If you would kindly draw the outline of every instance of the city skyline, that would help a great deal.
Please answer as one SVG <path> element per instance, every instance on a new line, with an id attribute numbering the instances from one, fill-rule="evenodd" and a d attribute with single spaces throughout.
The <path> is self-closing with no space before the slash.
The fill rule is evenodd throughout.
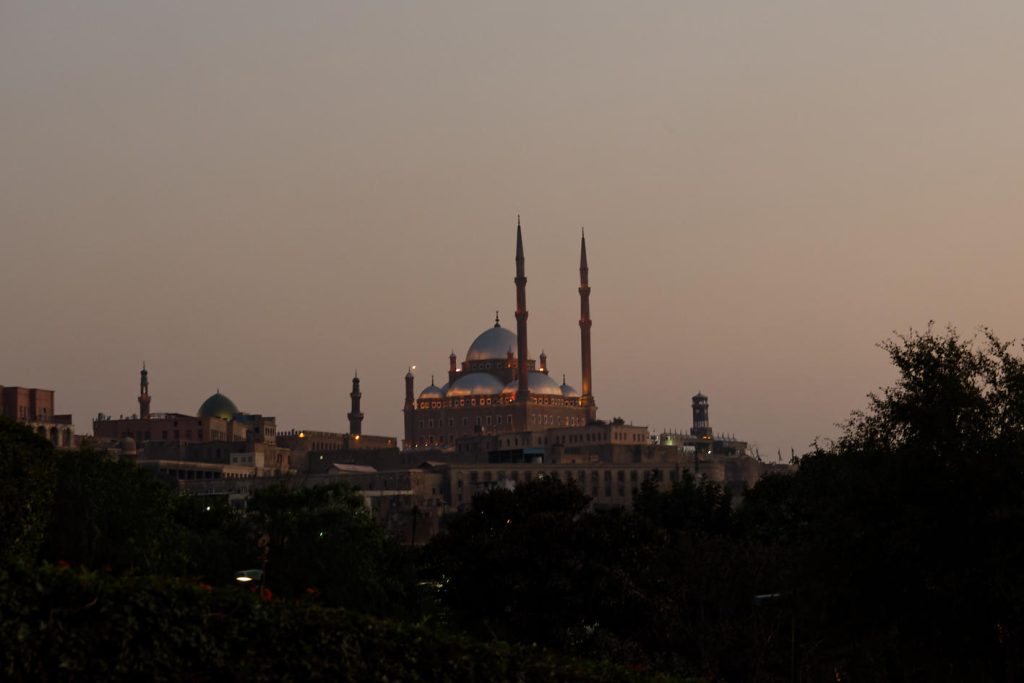
<path id="1" fill-rule="evenodd" d="M 55 389 L 57 406 L 84 432 L 94 415 L 137 412 L 138 370 L 148 363 L 154 412 L 191 412 L 218 387 L 244 410 L 278 416 L 281 426 L 346 431 L 350 378 L 359 369 L 368 433 L 401 435 L 403 375 L 415 363 L 417 392 L 492 321 L 496 308 L 507 325 L 514 321 L 514 224 L 521 213 L 530 279 L 530 346 L 579 387 L 577 239 L 586 226 L 592 293 L 594 378 L 600 418 L 620 417 L 653 430 L 688 427 L 691 395 L 708 394 L 713 428 L 748 439 L 766 459 L 824 436 L 896 375 L 877 343 L 897 332 L 951 324 L 967 335 L 983 324 L 1005 339 L 1024 336 L 1012 293 L 1019 269 L 1024 95 L 1014 88 L 1024 8 L 1008 3 L 819 7 L 799 2 L 725 7 L 714 3 L 493 8 L 453 2 L 428 7 L 249 4 L 246 13 L 192 2 L 154 8 L 101 2 L 84 6 L 10 2 L 0 9 L 0 80 L 7 110 L 0 132 L 0 285 L 8 294 L 0 383 Z"/>

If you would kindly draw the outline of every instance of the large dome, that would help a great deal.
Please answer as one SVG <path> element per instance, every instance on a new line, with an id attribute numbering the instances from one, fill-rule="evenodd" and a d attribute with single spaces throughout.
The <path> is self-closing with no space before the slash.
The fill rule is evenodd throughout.
<path id="1" fill-rule="evenodd" d="M 538 372 L 529 372 L 529 392 L 534 395 L 542 395 L 563 396 L 562 390 L 559 384 L 553 379 L 546 374 Z M 515 380 L 504 386 L 503 393 L 515 393 L 518 389 L 518 380 Z"/>
<path id="2" fill-rule="evenodd" d="M 466 355 L 466 361 L 497 360 L 503 360 L 507 357 L 507 353 L 510 348 L 515 352 L 517 348 L 517 338 L 516 334 L 502 327 L 495 325 L 482 333 L 473 341 Z"/>
<path id="3" fill-rule="evenodd" d="M 495 376 L 485 372 L 474 372 L 465 375 L 456 380 L 445 393 L 448 398 L 456 397 L 482 395 L 496 395 L 501 393 L 504 386 L 503 382 Z"/>
<path id="4" fill-rule="evenodd" d="M 198 411 L 197 416 L 201 418 L 218 418 L 228 420 L 233 419 L 240 412 L 235 404 L 229 398 L 218 391 L 203 402 Z"/>

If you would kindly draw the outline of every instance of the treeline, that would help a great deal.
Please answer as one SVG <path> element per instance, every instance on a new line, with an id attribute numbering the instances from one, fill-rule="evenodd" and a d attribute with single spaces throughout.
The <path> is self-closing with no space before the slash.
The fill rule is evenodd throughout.
<path id="1" fill-rule="evenodd" d="M 357 494 L 343 487 L 259 490 L 243 516 L 223 503 L 173 495 L 160 481 L 137 469 L 86 453 L 56 454 L 28 431 L 7 423 L 0 427 L 0 528 L 9 542 L 0 552 L 15 571 L 6 573 L 0 591 L 4 612 L 36 614 L 45 600 L 57 633 L 71 632 L 47 585 L 63 585 L 76 620 L 104 612 L 81 604 L 114 605 L 128 615 L 147 614 L 190 586 L 201 607 L 161 616 L 163 628 L 208 629 L 210 615 L 237 609 L 274 635 L 273 619 L 289 623 L 286 639 L 299 638 L 306 619 L 310 634 L 334 627 L 342 644 L 369 623 L 401 642 L 422 667 L 388 680 L 571 680 L 570 674 L 525 673 L 505 661 L 499 668 L 456 675 L 431 653 L 459 645 L 459 657 L 528 657 L 611 681 L 665 675 L 732 681 L 976 681 L 1024 679 L 1024 582 L 1019 578 L 1024 554 L 1024 364 L 1010 346 L 985 333 L 977 341 L 930 329 L 884 343 L 900 378 L 851 417 L 838 439 L 803 457 L 795 474 L 765 478 L 734 508 L 718 485 L 687 477 L 664 493 L 646 484 L 633 510 L 590 511 L 587 497 L 574 487 L 544 479 L 475 497 L 469 511 L 447 518 L 444 531 L 424 549 L 401 548 L 370 520 Z M 235 570 L 265 567 L 265 599 L 231 586 Z M 189 676 L 203 678 L 223 658 L 248 650 L 229 637 Z M 18 653 L 27 641 L 12 638 L 3 633 L 5 672 L 27 678 Z M 253 672 L 280 664 L 289 654 L 272 648 Z M 349 669 L 348 680 L 376 680 L 367 669 Z M 263 622 L 252 611 L 284 610 Z M 137 590 L 148 596 L 143 608 L 131 597 Z M 89 630 L 80 630 L 82 649 L 89 646 Z"/>
<path id="2" fill-rule="evenodd" d="M 462 682 L 535 681 L 542 683 L 638 683 L 651 680 L 666 683 L 683 680 L 606 663 L 569 658 L 532 646 L 488 642 L 408 622 L 378 619 L 344 609 L 326 607 L 312 599 L 261 601 L 238 591 L 219 590 L 174 578 L 124 576 L 47 566 L 28 572 L 21 567 L 0 571 L 0 652 L 5 681 L 236 681 L 259 682 L 323 680 L 327 681 Z"/>

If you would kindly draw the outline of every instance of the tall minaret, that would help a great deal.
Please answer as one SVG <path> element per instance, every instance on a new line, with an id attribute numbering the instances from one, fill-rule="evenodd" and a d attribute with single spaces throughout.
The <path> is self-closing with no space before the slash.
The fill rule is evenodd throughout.
<path id="1" fill-rule="evenodd" d="M 404 448 L 412 448 L 416 445 L 416 435 L 414 429 L 415 408 L 414 399 L 414 376 L 412 372 L 414 366 L 410 366 L 409 370 L 405 377 L 405 398 L 403 410 L 404 416 L 405 435 Z"/>
<path id="2" fill-rule="evenodd" d="M 591 330 L 592 324 L 589 305 L 590 288 L 588 280 L 588 268 L 585 237 L 585 231 L 581 237 L 580 278 L 579 292 L 581 301 L 581 311 L 579 324 L 581 332 L 582 390 L 581 402 L 584 406 L 593 407 L 594 403 L 592 388 L 591 361 Z"/>
<path id="3" fill-rule="evenodd" d="M 151 398 L 149 394 L 148 372 L 144 361 L 143 367 L 140 373 L 140 394 L 138 398 L 139 406 L 139 414 L 141 419 L 148 419 L 150 414 L 150 404 Z"/>
<path id="4" fill-rule="evenodd" d="M 349 433 L 354 436 L 361 436 L 361 425 L 364 415 L 360 410 L 360 402 L 361 398 L 360 385 L 360 381 L 356 371 L 352 380 L 351 405 L 351 411 L 347 416 L 350 424 L 349 429 Z"/>
<path id="5" fill-rule="evenodd" d="M 516 276 L 515 280 L 516 288 L 516 307 L 515 316 L 517 321 L 518 361 L 518 388 L 516 394 L 516 403 L 527 403 L 529 399 L 529 370 L 527 332 L 527 323 L 528 313 L 526 307 L 526 291 L 525 262 L 520 221 L 517 215 Z"/>

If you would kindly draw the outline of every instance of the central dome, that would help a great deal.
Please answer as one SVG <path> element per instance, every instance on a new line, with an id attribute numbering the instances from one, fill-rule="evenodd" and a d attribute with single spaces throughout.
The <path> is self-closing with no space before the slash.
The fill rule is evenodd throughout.
<path id="1" fill-rule="evenodd" d="M 486 372 L 474 372 L 465 375 L 456 380 L 445 393 L 447 398 L 482 395 L 499 395 L 505 386 L 500 379 Z"/>
<path id="2" fill-rule="evenodd" d="M 529 393 L 536 395 L 540 395 L 563 396 L 562 390 L 558 383 L 546 374 L 538 372 L 532 371 L 528 374 L 529 380 Z M 518 380 L 514 380 L 505 386 L 503 393 L 510 393 L 514 394 L 518 389 Z"/>
<path id="3" fill-rule="evenodd" d="M 482 333 L 473 341 L 466 355 L 466 361 L 497 360 L 505 360 L 509 349 L 516 350 L 517 346 L 517 338 L 516 334 L 502 327 L 495 325 Z"/>
<path id="4" fill-rule="evenodd" d="M 203 402 L 198 411 L 197 416 L 201 418 L 217 418 L 227 420 L 233 419 L 240 412 L 234 403 L 229 398 L 218 391 Z"/>

